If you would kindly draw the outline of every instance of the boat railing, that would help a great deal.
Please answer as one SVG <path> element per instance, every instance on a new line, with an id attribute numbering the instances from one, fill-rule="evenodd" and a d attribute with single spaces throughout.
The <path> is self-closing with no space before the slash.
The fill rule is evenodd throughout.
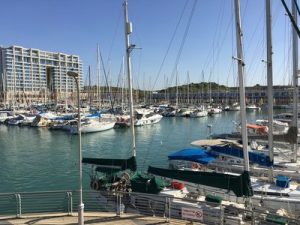
<path id="1" fill-rule="evenodd" d="M 248 210 L 235 206 L 234 204 L 226 205 L 211 201 L 198 201 L 192 198 L 186 199 L 176 198 L 151 194 L 140 193 L 91 191 L 83 191 L 84 212 L 106 212 L 115 213 L 117 217 L 126 214 L 137 214 L 145 216 L 151 216 L 162 217 L 168 222 L 173 219 L 180 220 L 184 225 L 188 222 L 199 222 L 207 224 L 276 224 L 276 221 L 286 221 L 279 224 L 300 224 L 299 219 L 269 214 L 263 211 L 255 210 Z M 34 215 L 41 216 L 51 214 L 60 214 L 68 216 L 76 216 L 79 199 L 79 192 L 76 190 L 66 190 L 62 191 L 27 192 L 13 193 L 0 193 L 0 220 L 11 218 L 20 218 Z"/>

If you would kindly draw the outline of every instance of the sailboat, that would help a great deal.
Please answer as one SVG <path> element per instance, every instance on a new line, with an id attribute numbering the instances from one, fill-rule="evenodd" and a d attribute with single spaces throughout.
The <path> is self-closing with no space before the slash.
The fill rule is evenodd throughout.
<path id="1" fill-rule="evenodd" d="M 277 177 L 275 184 L 267 179 L 263 179 L 251 178 L 251 184 L 249 174 L 250 170 L 249 163 L 248 142 L 246 118 L 245 91 L 243 80 L 243 64 L 244 66 L 242 49 L 241 28 L 239 8 L 239 0 L 235 0 L 236 22 L 237 55 L 240 91 L 241 118 L 242 124 L 241 128 L 242 138 L 242 143 L 244 168 L 242 173 L 239 178 L 235 177 L 232 173 L 225 173 L 221 174 L 214 172 L 198 171 L 200 170 L 194 168 L 177 170 L 149 167 L 149 172 L 158 175 L 181 181 L 188 182 L 188 186 L 192 189 L 199 190 L 206 193 L 218 193 L 229 200 L 234 200 L 238 202 L 244 201 L 244 199 L 239 197 L 242 195 L 251 197 L 252 207 L 275 212 L 282 209 L 286 210 L 291 216 L 297 217 L 300 212 L 300 188 L 295 184 L 291 183 L 289 178 L 285 176 L 281 176 Z M 239 190 L 244 190 L 244 192 L 237 193 L 234 189 L 234 183 L 230 183 L 235 179 L 240 179 L 240 184 L 243 184 Z M 197 162 L 198 158 L 194 156 L 189 158 L 189 161 Z M 267 10 L 270 10 L 270 0 L 266 0 Z M 273 157 L 271 154 L 270 158 L 273 162 Z M 226 176 L 228 176 L 230 180 L 226 180 Z M 218 180 L 221 179 L 222 183 Z M 227 189 L 227 192 L 223 191 Z"/>
<path id="2" fill-rule="evenodd" d="M 253 193 L 250 181 L 249 168 L 248 148 L 247 144 L 246 125 L 245 97 L 245 91 L 243 77 L 243 69 L 241 36 L 241 32 L 239 10 L 239 0 L 235 0 L 235 4 L 237 25 L 237 29 L 238 61 L 239 71 L 240 93 L 240 101 L 241 109 L 243 142 L 244 162 L 244 171 L 240 175 L 235 174 L 199 171 L 181 170 L 177 170 L 158 168 L 150 166 L 148 170 L 149 173 L 168 178 L 183 181 L 188 183 L 188 185 L 194 186 L 199 190 L 198 186 L 208 187 L 204 190 L 211 190 L 211 194 L 218 192 L 225 193 L 231 193 L 231 196 L 243 197 L 245 205 L 249 203 L 249 199 L 253 194 Z"/>
<path id="3" fill-rule="evenodd" d="M 86 117 L 81 120 L 81 133 L 91 133 L 105 131 L 113 128 L 116 122 L 115 120 L 101 120 L 103 119 L 99 117 L 93 118 Z M 73 134 L 78 134 L 78 129 L 77 124 L 75 125 L 70 127 L 70 133 Z"/>
<path id="4" fill-rule="evenodd" d="M 176 208 L 177 216 L 181 217 L 181 211 L 183 207 L 187 207 L 191 209 L 201 209 L 205 215 L 206 210 L 216 212 L 220 215 L 222 210 L 221 208 L 212 204 L 205 204 L 201 205 L 193 199 L 193 201 L 185 200 L 188 196 L 188 192 L 182 183 L 174 182 L 172 183 L 168 182 L 164 179 L 145 173 L 137 171 L 135 137 L 135 131 L 134 120 L 130 118 L 131 126 L 132 157 L 125 159 L 115 159 L 93 158 L 83 158 L 82 163 L 92 165 L 91 182 L 91 188 L 98 191 L 98 194 L 107 199 L 119 191 L 130 193 L 130 202 L 137 210 L 143 210 L 144 205 L 139 206 L 140 202 L 145 201 L 149 202 L 150 200 L 155 206 L 153 207 L 163 207 L 165 206 L 161 203 L 162 197 L 168 197 L 172 206 L 172 209 Z M 130 53 L 132 49 L 132 46 L 129 41 L 129 35 L 131 32 L 131 25 L 128 21 L 127 4 L 127 0 L 124 1 L 124 6 L 126 41 L 127 70 L 128 74 L 129 90 L 130 115 L 133 119 L 133 112 L 132 81 L 131 76 Z M 241 196 L 247 196 L 251 195 L 251 189 L 247 184 L 249 180 L 249 176 L 248 172 L 246 172 L 240 176 L 235 176 L 235 179 L 229 175 L 219 175 L 222 181 L 230 179 L 230 183 L 236 187 L 231 190 Z M 204 222 L 209 222 L 226 219 L 225 218 L 209 217 L 205 217 Z M 241 224 L 241 217 L 227 219 L 234 222 L 231 224 Z M 201 198 L 195 199 L 204 201 L 209 197 L 201 195 Z M 210 199 L 216 200 L 215 196 L 211 196 Z M 243 184 L 243 188 L 240 190 L 240 184 Z M 109 192 L 101 192 L 102 190 Z M 234 207 L 233 205 L 229 205 L 230 207 Z M 149 167 L 149 172 L 152 172 Z M 148 195 L 149 193 L 155 195 Z"/>
<path id="5" fill-rule="evenodd" d="M 135 171 L 137 170 L 136 159 L 135 128 L 135 121 L 131 118 L 134 118 L 133 99 L 132 83 L 131 70 L 131 52 L 135 46 L 130 44 L 129 37 L 132 31 L 132 24 L 128 20 L 128 11 L 127 7 L 128 3 L 127 0 L 125 0 L 124 3 L 125 31 L 126 53 L 129 96 L 130 122 L 131 138 L 132 156 L 127 159 L 119 159 L 97 158 L 83 158 L 82 162 L 85 164 L 89 164 L 92 165 L 91 182 L 91 188 L 98 191 L 102 190 L 109 191 L 129 191 L 129 188 L 135 191 L 150 191 L 150 193 L 159 193 L 165 187 L 160 185 L 165 182 L 160 182 L 155 177 Z M 176 195 L 185 194 L 180 190 L 176 190 L 178 191 L 171 193 Z"/>

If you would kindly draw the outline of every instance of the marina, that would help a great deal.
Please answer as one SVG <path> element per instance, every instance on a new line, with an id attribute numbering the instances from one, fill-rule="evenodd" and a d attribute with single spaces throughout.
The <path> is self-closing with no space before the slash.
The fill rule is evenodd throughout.
<path id="1" fill-rule="evenodd" d="M 76 188 L 77 154 L 76 148 L 78 137 L 62 130 L 52 130 L 45 127 L 10 126 L 2 124 L 0 128 L 1 133 L 0 140 L 2 154 L 0 155 L 3 168 L 0 172 L 0 178 L 5 180 L 0 187 L 0 192 L 23 191 L 55 190 Z M 192 141 L 202 138 L 207 139 L 210 127 L 206 125 L 212 125 L 211 132 L 216 133 L 223 133 L 229 130 L 235 131 L 235 124 L 231 121 L 237 121 L 239 118 L 239 112 L 222 112 L 224 113 L 208 117 L 195 118 L 175 117 L 165 117 L 157 124 L 139 127 L 136 128 L 137 153 L 137 163 L 139 168 L 146 171 L 148 164 L 165 165 L 167 161 L 167 155 L 172 152 L 176 151 L 189 146 Z M 100 157 L 107 158 L 111 157 L 124 158 L 130 153 L 130 129 L 117 128 L 102 132 L 82 135 L 82 147 L 84 157 Z M 254 121 L 258 118 L 265 118 L 264 111 L 248 112 L 249 121 Z M 84 173 L 84 187 L 89 189 L 89 178 L 87 173 Z M 49 171 L 55 171 L 55 176 L 48 177 Z"/>
<path id="2" fill-rule="evenodd" d="M 40 213 L 42 218 L 36 217 L 37 222 L 55 212 L 60 218 L 77 216 L 78 225 L 86 223 L 85 213 L 114 213 L 118 219 L 132 218 L 125 223 L 145 223 L 141 220 L 134 222 L 134 217 L 152 216 L 164 219 L 156 223 L 173 222 L 177 223 L 235 225 L 250 225 L 300 224 L 299 126 L 298 53 L 298 41 L 300 34 L 296 19 L 300 13 L 297 1 L 291 1 L 289 5 L 281 1 L 291 31 L 289 57 L 286 72 L 291 73 L 289 85 L 274 85 L 272 20 L 273 10 L 271 0 L 265 0 L 264 11 L 265 23 L 262 27 L 266 37 L 262 43 L 264 68 L 259 69 L 266 74 L 266 86 L 257 83 L 246 89 L 246 63 L 244 40 L 249 41 L 244 35 L 244 23 L 240 0 L 233 0 L 230 8 L 219 14 L 220 23 L 218 27 L 223 28 L 221 16 L 229 19 L 224 39 L 231 27 L 231 61 L 226 85 L 218 82 L 212 82 L 218 73 L 215 67 L 222 46 L 214 42 L 221 36 L 216 32 L 213 42 L 210 74 L 206 83 L 202 72 L 202 82 L 191 82 L 189 69 L 186 74 L 186 82 L 179 84 L 179 69 L 182 65 L 181 55 L 197 6 L 197 1 L 186 1 L 156 78 L 150 76 L 146 89 L 143 76 L 143 89 L 139 85 L 140 71 L 136 69 L 137 51 L 143 49 L 136 45 L 136 33 L 130 18 L 139 21 L 128 12 L 128 0 L 122 0 L 123 26 L 124 35 L 117 34 L 118 24 L 113 41 L 121 36 L 126 40 L 117 82 L 112 80 L 111 55 L 105 63 L 102 56 L 104 50 L 97 43 L 96 56 L 96 72 L 94 76 L 89 65 L 87 75 L 83 75 L 83 65 L 79 55 L 46 51 L 14 45 L 7 47 L 0 46 L 0 159 L 1 163 L 0 178 L 3 182 L 0 186 L 0 222 L 13 217 L 19 219 Z M 171 83 L 164 75 L 163 82 L 159 77 L 183 16 L 190 10 L 182 39 L 170 77 Z M 232 72 L 235 76 L 234 87 L 227 86 Z M 161 89 L 154 89 L 158 81 Z"/>

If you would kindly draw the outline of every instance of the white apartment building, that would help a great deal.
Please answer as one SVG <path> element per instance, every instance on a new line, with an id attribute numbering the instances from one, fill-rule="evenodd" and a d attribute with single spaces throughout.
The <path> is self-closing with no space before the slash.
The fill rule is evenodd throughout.
<path id="1" fill-rule="evenodd" d="M 62 53 L 56 53 L 30 48 L 26 48 L 19 46 L 11 46 L 6 48 L 0 46 L 0 103 L 9 104 L 19 103 L 20 104 L 27 104 L 45 102 L 54 102 L 63 101 L 66 97 L 75 96 L 76 92 L 76 85 L 74 79 L 66 74 L 71 70 L 79 74 L 80 89 L 82 86 L 82 63 L 79 56 Z"/>

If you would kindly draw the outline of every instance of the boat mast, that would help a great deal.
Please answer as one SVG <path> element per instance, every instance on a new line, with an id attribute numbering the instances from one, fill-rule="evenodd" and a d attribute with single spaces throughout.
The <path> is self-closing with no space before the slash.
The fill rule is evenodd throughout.
<path id="1" fill-rule="evenodd" d="M 143 75 L 143 84 L 144 94 L 144 98 L 143 101 L 145 105 L 146 103 L 146 96 L 145 83 L 145 72 Z"/>
<path id="2" fill-rule="evenodd" d="M 65 111 L 67 114 L 68 104 L 68 100 L 67 102 L 68 96 L 68 77 L 67 75 L 66 80 L 65 95 Z"/>
<path id="3" fill-rule="evenodd" d="M 97 63 L 96 68 L 97 66 L 96 70 L 97 76 L 97 88 L 96 90 L 97 96 L 98 108 L 100 112 L 101 102 L 101 96 L 100 81 L 100 69 L 99 54 L 100 56 L 99 51 L 99 44 L 97 44 Z"/>
<path id="4" fill-rule="evenodd" d="M 13 66 L 14 80 L 13 79 L 14 83 L 13 90 L 12 105 L 13 109 L 11 110 L 13 110 L 12 113 L 14 117 L 15 115 L 15 104 L 16 88 L 16 72 L 15 59 L 15 55 L 13 58 Z"/>
<path id="5" fill-rule="evenodd" d="M 248 145 L 248 141 L 246 123 L 246 110 L 245 97 L 244 76 L 244 64 L 243 58 L 242 37 L 241 21 L 240 16 L 240 0 L 235 0 L 235 8 L 236 30 L 237 53 L 238 70 L 240 93 L 240 101 L 241 111 L 240 109 L 241 120 L 242 128 L 241 126 L 242 136 L 243 149 L 244 157 L 244 170 L 249 172 L 249 161 L 248 148 L 247 150 Z"/>
<path id="6" fill-rule="evenodd" d="M 129 36 L 132 32 L 132 23 L 128 21 L 128 1 L 126 0 L 124 2 L 124 7 L 125 27 L 125 38 L 126 50 L 127 70 L 128 80 L 129 96 L 130 119 L 130 123 L 132 140 L 132 153 L 135 158 L 136 154 L 135 137 L 134 123 L 133 106 L 133 99 L 132 86 L 131 67 L 131 61 L 130 54 L 134 47 L 134 45 L 131 45 Z"/>
<path id="7" fill-rule="evenodd" d="M 92 103 L 91 95 L 92 91 L 91 93 L 91 77 L 90 66 L 88 67 L 88 71 L 89 85 L 89 90 L 88 88 L 89 92 L 88 94 L 89 98 L 89 102 L 90 108 Z"/>
<path id="8" fill-rule="evenodd" d="M 202 69 L 202 75 L 201 90 L 201 108 L 204 104 L 204 72 Z"/>
<path id="9" fill-rule="evenodd" d="M 209 84 L 208 85 L 209 87 L 209 102 L 211 106 L 212 104 L 212 95 L 211 84 L 212 70 L 210 70 L 209 82 L 208 80 Z"/>
<path id="10" fill-rule="evenodd" d="M 266 39 L 267 51 L 267 82 L 268 88 L 267 86 L 268 100 L 268 137 L 269 153 L 270 161 L 272 162 L 274 161 L 273 150 L 273 82 L 272 61 L 272 40 L 271 23 L 272 19 L 271 10 L 271 0 L 266 0 L 266 35 L 267 41 Z M 273 169 L 274 168 L 270 167 L 269 172 L 269 178 L 271 182 L 273 179 Z"/>
<path id="11" fill-rule="evenodd" d="M 297 34 L 296 29 L 293 29 L 293 77 L 293 115 L 292 126 L 299 128 L 298 127 L 298 79 L 298 38 Z M 296 26 L 297 24 L 297 8 L 296 4 L 294 0 L 291 0 L 292 4 L 292 13 Z M 297 153 L 298 147 L 297 143 L 293 145 L 293 155 L 292 162 L 296 162 L 297 160 Z"/>
<path id="12" fill-rule="evenodd" d="M 189 71 L 187 71 L 187 104 L 189 104 L 189 81 L 190 83 L 189 78 Z"/>
<path id="13" fill-rule="evenodd" d="M 164 92 L 165 96 L 165 102 L 167 102 L 167 81 L 165 73 L 164 75 L 164 79 L 165 87 L 165 92 L 164 90 L 165 94 Z"/>
<path id="14" fill-rule="evenodd" d="M 176 111 L 178 108 L 178 71 L 176 66 Z"/>
<path id="15" fill-rule="evenodd" d="M 125 80 L 125 74 L 126 76 L 125 69 L 125 59 L 123 55 L 122 60 L 122 78 L 121 93 L 121 108 L 123 112 L 124 108 L 124 102 L 123 99 L 124 101 L 124 96 Z"/>

